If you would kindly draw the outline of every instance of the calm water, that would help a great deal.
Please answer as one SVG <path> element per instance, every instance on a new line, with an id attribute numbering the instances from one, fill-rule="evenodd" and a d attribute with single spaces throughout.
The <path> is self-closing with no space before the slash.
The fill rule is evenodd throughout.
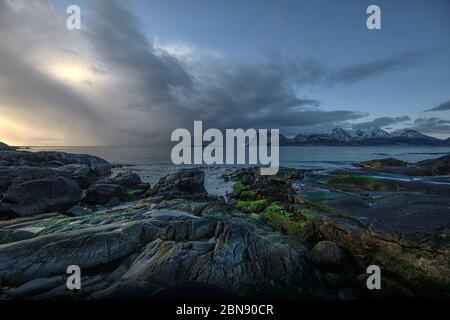
<path id="1" fill-rule="evenodd" d="M 313 147 L 307 146 L 301 146 L 297 147 L 280 147 L 280 162 L 283 166 L 307 168 L 323 168 L 346 167 L 351 166 L 351 163 L 379 158 L 393 157 L 402 160 L 410 162 L 416 162 L 421 160 L 440 157 L 446 154 L 450 153 L 450 147 L 352 147 L 332 146 L 328 147 L 320 146 Z M 116 147 L 33 147 L 32 151 L 49 150 L 54 150 L 75 153 L 85 153 L 95 155 L 103 158 L 111 162 L 133 165 L 158 165 L 171 164 L 170 155 L 171 151 L 171 147 Z"/>
<path id="2" fill-rule="evenodd" d="M 351 163 L 379 158 L 394 157 L 405 161 L 412 162 L 438 157 L 450 153 L 450 148 L 422 147 L 328 147 L 280 147 L 280 161 L 282 166 L 301 168 L 330 169 L 342 167 L 352 167 Z M 172 164 L 170 159 L 171 147 L 51 147 L 33 147 L 30 151 L 61 151 L 73 153 L 84 153 L 99 156 L 111 162 L 125 164 L 124 168 L 114 170 L 119 171 L 130 169 L 140 175 L 143 181 L 154 184 L 162 177 L 179 169 L 179 167 Z M 204 166 L 200 167 L 205 171 L 205 186 L 209 193 L 220 195 L 225 195 L 231 188 L 232 182 L 226 182 L 221 178 L 222 174 L 230 173 L 237 169 L 237 166 L 225 166 Z"/>

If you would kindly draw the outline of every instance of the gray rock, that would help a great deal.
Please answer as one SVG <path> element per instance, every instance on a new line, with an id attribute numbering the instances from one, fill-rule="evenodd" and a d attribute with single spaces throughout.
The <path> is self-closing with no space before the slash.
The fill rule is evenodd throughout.
<path id="1" fill-rule="evenodd" d="M 55 178 L 61 175 L 55 170 L 50 168 L 32 167 L 23 166 L 25 167 L 13 166 L 10 167 L 0 167 L 0 192 L 5 192 L 9 187 L 29 181 L 34 180 L 49 178 Z"/>
<path id="2" fill-rule="evenodd" d="M 1 142 L 0 142 L 0 151 L 12 150 L 13 149 L 6 144 Z"/>
<path id="3" fill-rule="evenodd" d="M 41 167 L 58 167 L 70 164 L 74 164 L 87 165 L 93 174 L 100 176 L 104 176 L 111 173 L 111 165 L 107 161 L 95 156 L 83 154 L 72 154 L 63 152 L 47 151 L 34 152 L 24 151 L 6 150 L 8 151 L 0 151 L 0 161 L 8 161 L 11 165 Z"/>
<path id="4" fill-rule="evenodd" d="M 20 287 L 9 290 L 8 295 L 15 299 L 22 299 L 44 292 L 57 286 L 65 282 L 65 278 L 62 276 L 56 276 L 49 278 L 40 278 L 32 280 L 20 286 Z"/>
<path id="5" fill-rule="evenodd" d="M 434 159 L 426 160 L 418 162 L 417 165 L 422 168 L 427 168 L 425 169 L 429 170 L 432 175 L 450 175 L 450 154 L 447 155 L 436 159 Z"/>
<path id="6" fill-rule="evenodd" d="M 153 188 L 147 192 L 146 196 L 157 197 L 160 199 L 172 199 L 176 198 L 193 199 L 204 199 L 207 197 L 207 193 L 204 184 L 205 175 L 203 171 L 198 169 L 183 169 L 175 173 L 161 178 Z"/>
<path id="7" fill-rule="evenodd" d="M 344 252 L 333 242 L 329 241 L 321 241 L 315 245 L 311 251 L 311 257 L 313 261 L 320 269 L 328 271 L 340 271 L 344 269 L 346 264 L 346 256 Z"/>
<path id="8" fill-rule="evenodd" d="M 3 244 L 20 241 L 34 237 L 34 233 L 29 231 L 18 229 L 0 229 L 0 245 Z"/>
<path id="9" fill-rule="evenodd" d="M 137 199 L 142 198 L 145 194 L 150 188 L 150 185 L 147 183 L 143 183 L 139 175 L 130 171 L 123 172 L 117 173 L 110 177 L 103 178 L 96 182 L 98 184 L 105 184 L 118 185 L 126 189 L 126 192 L 129 199 Z M 124 200 L 119 197 L 119 201 Z"/>
<path id="10" fill-rule="evenodd" d="M 81 188 L 86 189 L 97 180 L 96 175 L 92 173 L 87 165 L 72 164 L 54 168 L 22 166 L 18 166 L 0 167 L 0 192 L 5 192 L 10 186 L 33 180 L 48 178 L 65 177 L 69 178 L 76 182 Z"/>
<path id="11" fill-rule="evenodd" d="M 68 265 L 76 264 L 83 270 L 91 270 L 91 277 L 97 279 L 92 285 L 84 283 L 80 298 L 93 299 L 124 298 L 142 298 L 157 295 L 166 288 L 175 288 L 180 284 L 194 281 L 200 287 L 215 288 L 239 296 L 250 297 L 259 292 L 280 294 L 286 287 L 297 288 L 296 294 L 300 297 L 306 290 L 310 296 L 320 284 L 312 283 L 309 274 L 315 272 L 308 258 L 307 250 L 302 246 L 291 242 L 257 223 L 240 218 L 226 217 L 219 219 L 169 215 L 155 215 L 133 222 L 88 227 L 71 231 L 60 231 L 0 247 L 0 281 L 6 289 L 6 297 L 21 295 L 31 299 L 64 297 L 68 290 L 59 290 L 58 281 L 53 282 L 48 279 L 56 275 L 64 275 Z M 112 270 L 104 277 L 101 270 Z"/>
<path id="12" fill-rule="evenodd" d="M 47 212 L 56 211 L 63 212 L 81 200 L 82 191 L 72 180 L 61 177 L 54 178 L 40 179 L 22 183 L 11 186 L 5 193 L 2 202 L 13 214 L 20 216 L 29 216 Z"/>
<path id="13" fill-rule="evenodd" d="M 378 169 L 386 167 L 407 167 L 408 163 L 404 161 L 393 158 L 386 158 L 382 159 L 378 159 L 366 161 L 358 163 L 355 163 L 354 166 L 360 167 L 368 169 Z"/>
<path id="14" fill-rule="evenodd" d="M 112 184 L 116 184 L 128 189 L 135 188 L 141 184 L 142 183 L 141 179 L 139 175 L 130 171 L 124 171 L 126 172 L 121 172 L 116 174 L 111 177 L 102 179 L 99 183 Z"/>
<path id="15" fill-rule="evenodd" d="M 88 210 L 78 205 L 76 205 L 68 209 L 65 213 L 66 214 L 72 216 L 77 216 L 75 217 L 83 216 L 91 214 L 92 213 Z"/>
<path id="16" fill-rule="evenodd" d="M 10 166 L 10 163 L 9 162 L 4 160 L 0 160 L 0 167 L 5 166 Z"/>
<path id="17" fill-rule="evenodd" d="M 137 190 L 148 191 L 146 190 L 150 189 L 150 185 L 149 183 L 145 183 L 143 182 L 139 184 L 134 188 Z"/>
<path id="18" fill-rule="evenodd" d="M 63 176 L 68 177 L 77 182 L 80 187 L 84 189 L 88 188 L 89 186 L 97 180 L 97 175 L 91 171 L 88 165 L 80 164 L 71 164 L 65 165 L 55 169 Z"/>
<path id="19" fill-rule="evenodd" d="M 114 197 L 110 199 L 105 205 L 107 207 L 113 207 L 119 205 L 121 201 L 118 197 Z"/>
<path id="20" fill-rule="evenodd" d="M 86 195 L 85 199 L 87 203 L 95 205 L 104 205 L 108 203 L 112 198 L 117 198 L 121 201 L 127 200 L 126 189 L 120 185 L 110 184 L 95 184 L 88 189 Z"/>

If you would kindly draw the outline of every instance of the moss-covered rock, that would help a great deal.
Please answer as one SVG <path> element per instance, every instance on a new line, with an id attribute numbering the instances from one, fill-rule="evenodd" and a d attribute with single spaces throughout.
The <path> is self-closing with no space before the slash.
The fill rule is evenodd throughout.
<path id="1" fill-rule="evenodd" d="M 315 229 L 314 225 L 311 220 L 305 219 L 301 219 L 297 218 L 294 214 L 289 212 L 279 203 L 273 203 L 267 207 L 261 215 L 261 219 L 269 225 L 275 229 L 285 234 L 289 235 L 293 237 L 297 240 L 303 243 L 307 244 L 315 239 Z"/>
<path id="2" fill-rule="evenodd" d="M 257 196 L 257 192 L 254 190 L 245 190 L 240 193 L 240 199 L 248 201 L 249 200 L 255 200 Z"/>
<path id="3" fill-rule="evenodd" d="M 386 278 L 413 293 L 417 297 L 428 298 L 450 298 L 450 278 L 448 272 L 450 257 L 448 251 L 437 250 L 415 243 L 403 242 L 384 234 L 378 234 L 371 230 L 370 227 L 352 217 L 321 217 L 313 220 L 321 239 L 333 241 L 347 252 L 351 253 L 353 258 L 368 266 L 372 264 L 378 265 L 383 270 L 383 274 Z"/>
<path id="4" fill-rule="evenodd" d="M 242 200 L 238 200 L 236 204 L 236 209 L 241 210 L 246 213 L 258 213 L 263 211 L 268 205 L 268 203 L 266 199 L 262 199 L 260 200 L 246 201 Z"/>
<path id="5" fill-rule="evenodd" d="M 366 161 L 354 164 L 355 166 L 370 169 L 377 169 L 387 167 L 404 167 L 408 166 L 408 163 L 404 161 L 393 158 L 386 158 L 384 159 L 378 159 Z"/>
<path id="6" fill-rule="evenodd" d="M 423 244 L 414 243 L 386 234 L 379 234 L 372 230 L 372 226 L 352 215 L 348 215 L 330 207 L 330 203 L 341 197 L 342 191 L 365 190 L 381 192 L 400 191 L 418 187 L 413 184 L 406 188 L 406 182 L 389 179 L 380 179 L 369 175 L 347 174 L 334 174 L 311 182 L 319 186 L 306 193 L 307 200 L 296 194 L 289 182 L 258 176 L 254 177 L 254 182 L 247 186 L 239 181 L 234 189 L 239 191 L 233 198 L 237 200 L 236 208 L 249 213 L 251 219 L 262 221 L 277 231 L 290 237 L 311 248 L 320 241 L 313 252 L 322 250 L 317 249 L 321 243 L 333 243 L 334 247 L 341 247 L 346 254 L 332 256 L 346 257 L 334 263 L 316 261 L 316 265 L 323 269 L 323 272 L 337 272 L 339 280 L 345 275 L 346 283 L 337 282 L 343 297 L 364 296 L 367 294 L 359 291 L 357 275 L 366 272 L 365 268 L 371 264 L 379 265 L 383 271 L 383 278 L 387 289 L 385 293 L 380 293 L 381 297 L 447 297 L 450 291 L 448 273 L 449 256 L 447 251 L 440 252 L 433 248 L 425 248 Z M 262 212 L 254 204 L 250 210 L 251 204 L 261 200 L 266 201 L 266 206 Z M 323 185 L 330 185 L 331 192 L 324 190 Z M 368 298 L 380 296 L 368 294 Z"/>
<path id="7" fill-rule="evenodd" d="M 350 176 L 333 176 L 329 178 L 329 183 L 332 185 L 340 185 L 354 187 L 363 188 L 367 190 L 374 191 L 378 191 L 385 192 L 390 190 L 388 186 L 382 181 L 373 177 L 369 176 L 348 175 Z"/>
<path id="8" fill-rule="evenodd" d="M 239 196 L 242 192 L 248 190 L 248 187 L 243 184 L 242 182 L 238 181 L 233 185 L 232 189 L 235 195 Z"/>

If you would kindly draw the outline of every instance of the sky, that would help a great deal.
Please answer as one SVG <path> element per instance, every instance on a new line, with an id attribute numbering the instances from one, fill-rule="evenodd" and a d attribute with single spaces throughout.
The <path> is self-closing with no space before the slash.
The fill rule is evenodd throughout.
<path id="1" fill-rule="evenodd" d="M 304 131 L 325 131 L 335 126 L 356 129 L 380 127 L 388 131 L 409 128 L 439 138 L 450 137 L 450 0 L 347 1 L 255 0 L 127 0 L 0 0 L 0 141 L 13 145 L 65 146 L 74 145 L 144 145 L 168 144 L 172 130 L 179 128 L 192 128 L 193 120 L 202 120 L 205 128 L 277 128 L 288 137 Z M 381 10 L 381 30 L 369 30 L 366 26 L 367 6 L 377 4 Z M 81 30 L 69 30 L 66 26 L 68 5 L 78 5 L 81 10 Z"/>

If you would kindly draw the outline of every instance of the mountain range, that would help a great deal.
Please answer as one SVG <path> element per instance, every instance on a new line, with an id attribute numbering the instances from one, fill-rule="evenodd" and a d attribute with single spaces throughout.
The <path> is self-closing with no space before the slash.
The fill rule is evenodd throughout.
<path id="1" fill-rule="evenodd" d="M 300 133 L 291 139 L 281 134 L 280 135 L 280 146 L 287 146 L 315 145 L 340 146 L 372 146 L 387 145 L 410 146 L 450 146 L 450 138 L 443 140 L 428 136 L 411 129 L 404 129 L 388 132 L 380 128 L 362 129 L 346 129 L 339 127 L 335 127 L 330 132 Z"/>

